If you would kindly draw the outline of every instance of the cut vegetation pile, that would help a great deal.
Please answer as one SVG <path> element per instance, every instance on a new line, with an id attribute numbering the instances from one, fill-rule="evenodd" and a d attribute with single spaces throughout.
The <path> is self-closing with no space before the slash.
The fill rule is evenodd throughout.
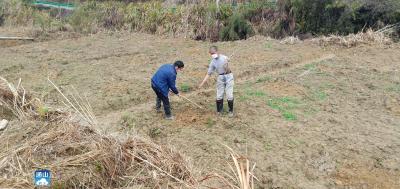
<path id="1" fill-rule="evenodd" d="M 356 34 L 350 34 L 346 36 L 331 35 L 327 37 L 323 37 L 312 39 L 312 40 L 318 44 L 323 46 L 334 45 L 338 45 L 348 47 L 352 47 L 363 44 L 368 44 L 373 45 L 371 44 L 382 45 L 388 45 L 392 43 L 393 42 L 391 38 L 387 37 L 383 32 L 376 31 L 376 32 L 371 29 L 370 29 L 365 32 L 360 32 Z"/>
<path id="2" fill-rule="evenodd" d="M 163 188 L 172 187 L 190 187 L 195 185 L 195 181 L 187 162 L 182 155 L 168 148 L 138 137 L 131 137 L 124 140 L 120 140 L 114 137 L 102 135 L 90 127 L 71 121 L 71 114 L 62 113 L 49 110 L 43 113 L 40 107 L 30 102 L 39 101 L 27 96 L 20 84 L 16 87 L 2 79 L 0 90 L 1 103 L 4 115 L 9 110 L 20 119 L 12 121 L 10 127 L 1 133 L 0 142 L 2 151 L 0 155 L 0 186 L 4 187 L 21 188 L 33 187 L 33 172 L 38 169 L 45 168 L 51 170 L 53 175 L 53 186 L 58 186 L 64 188 L 109 188 L 133 186 L 147 186 Z M 58 119 L 52 119 L 56 116 L 48 115 L 57 115 Z"/>
<path id="3" fill-rule="evenodd" d="M 173 186 L 189 186 L 194 184 L 194 180 L 185 160 L 181 155 L 167 148 L 139 138 L 132 138 L 122 141 L 120 141 L 112 137 L 103 136 L 92 129 L 88 127 L 84 127 L 77 124 L 69 124 L 63 123 L 43 125 L 41 122 L 28 122 L 21 125 L 23 127 L 36 127 L 34 128 L 29 128 L 30 133 L 20 132 L 24 135 L 33 135 L 28 137 L 20 136 L 17 134 L 13 137 L 22 139 L 1 154 L 0 169 L 2 176 L 0 180 L 0 185 L 5 187 L 22 188 L 33 186 L 32 177 L 33 173 L 36 169 L 45 168 L 51 170 L 54 176 L 54 186 L 60 186 L 63 188 L 74 188 L 78 187 L 89 188 L 109 188 L 131 186 L 156 186 L 160 187 Z M 27 128 L 18 128 L 22 130 Z"/>

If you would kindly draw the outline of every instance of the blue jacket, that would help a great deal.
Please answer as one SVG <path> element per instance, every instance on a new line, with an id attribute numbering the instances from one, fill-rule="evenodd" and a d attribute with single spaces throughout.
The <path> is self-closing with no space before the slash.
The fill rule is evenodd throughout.
<path id="1" fill-rule="evenodd" d="M 169 89 L 170 89 L 176 94 L 180 93 L 178 91 L 178 90 L 175 85 L 176 77 L 177 73 L 175 69 L 175 66 L 171 64 L 163 64 L 153 76 L 151 80 L 153 85 L 160 90 L 160 91 L 164 96 L 168 96 Z"/>

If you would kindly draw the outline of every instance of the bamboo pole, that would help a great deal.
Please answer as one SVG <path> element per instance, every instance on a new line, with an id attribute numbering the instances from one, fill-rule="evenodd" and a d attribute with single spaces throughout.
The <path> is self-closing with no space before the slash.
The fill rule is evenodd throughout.
<path id="1" fill-rule="evenodd" d="M 191 103 L 197 107 L 201 109 L 205 109 L 196 103 L 192 101 L 186 97 L 180 94 L 179 97 L 181 97 Z"/>
<path id="2" fill-rule="evenodd" d="M 33 41 L 34 39 L 35 38 L 23 37 L 10 37 L 0 36 L 0 40 L 29 40 Z"/>

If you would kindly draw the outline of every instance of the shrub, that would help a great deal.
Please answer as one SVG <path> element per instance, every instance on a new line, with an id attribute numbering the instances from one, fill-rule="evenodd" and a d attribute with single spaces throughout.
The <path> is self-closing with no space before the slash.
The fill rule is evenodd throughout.
<path id="1" fill-rule="evenodd" d="M 15 26 L 26 26 L 32 24 L 33 20 L 33 18 L 34 10 L 30 7 L 24 2 L 20 0 L 10 0 L 6 1 L 0 1 L 0 14 L 3 20 L 3 24 Z"/>
<path id="2" fill-rule="evenodd" d="M 181 21 L 183 17 L 184 10 L 183 6 L 178 6 L 180 7 L 176 7 L 169 9 L 168 8 L 165 12 L 165 17 L 163 25 L 163 31 L 160 32 L 165 34 L 168 33 L 174 35 L 178 33 L 182 32 L 185 30 L 183 28 L 185 27 L 183 22 Z"/>
<path id="3" fill-rule="evenodd" d="M 190 30 L 190 34 L 194 40 L 204 40 L 208 39 L 212 41 L 216 41 L 220 38 L 219 37 L 218 31 L 222 24 L 217 18 L 216 9 L 215 5 L 199 4 L 198 4 L 189 8 L 187 14 L 188 14 L 187 23 L 187 25 L 191 28 L 185 28 Z"/>
<path id="4" fill-rule="evenodd" d="M 400 2 L 396 1 L 387 0 L 382 2 L 368 1 L 356 8 L 353 12 L 353 19 L 351 24 L 353 24 L 355 28 L 354 32 L 362 30 L 364 28 L 375 28 L 375 29 L 384 27 L 385 25 L 392 24 L 400 22 Z"/>
<path id="5" fill-rule="evenodd" d="M 100 13 L 95 14 L 98 16 L 100 28 L 101 27 L 108 29 L 117 30 L 121 29 L 124 25 L 124 3 L 118 2 L 107 2 L 99 4 L 98 12 Z"/>
<path id="6" fill-rule="evenodd" d="M 98 16 L 97 11 L 99 7 L 95 1 L 90 1 L 85 3 L 84 3 L 79 6 L 75 9 L 73 14 L 69 16 L 68 21 L 75 31 L 85 33 L 94 33 L 96 32 L 98 28 L 97 29 Z"/>
<path id="7" fill-rule="evenodd" d="M 226 26 L 224 26 L 220 32 L 220 40 L 225 41 L 229 41 L 236 40 L 245 39 L 254 34 L 252 27 L 241 15 L 233 15 L 228 21 Z"/>
<path id="8" fill-rule="evenodd" d="M 34 18 L 33 23 L 34 25 L 39 27 L 43 30 L 45 30 L 51 27 L 52 18 L 48 14 L 41 12 L 35 12 L 34 14 Z"/>
<path id="9" fill-rule="evenodd" d="M 311 0 L 281 0 L 280 6 L 285 8 L 284 13 L 288 15 L 292 11 L 296 20 L 296 33 L 328 34 L 333 34 L 331 33 L 346 35 L 350 33 L 356 33 L 366 28 L 370 28 L 377 29 L 389 24 L 400 22 L 400 14 L 398 10 L 400 9 L 400 2 L 394 0 L 380 1 L 378 2 L 370 0 L 366 0 L 362 2 L 356 1 L 347 2 L 339 0 L 323 0 L 319 1 Z"/>
<path id="10" fill-rule="evenodd" d="M 263 21 L 265 18 L 269 17 L 268 11 L 276 9 L 276 5 L 275 1 L 253 1 L 251 2 L 247 2 L 241 6 L 237 8 L 240 13 L 245 19 L 250 21 L 251 23 L 255 23 Z"/>
<path id="11" fill-rule="evenodd" d="M 154 2 L 150 3 L 145 3 L 142 8 L 144 13 L 141 18 L 142 18 L 142 22 L 144 31 L 152 33 L 156 33 L 158 28 L 158 26 L 162 26 L 163 25 L 164 17 L 164 11 L 162 7 L 161 2 Z"/>
<path id="12" fill-rule="evenodd" d="M 161 2 L 147 2 L 149 3 L 129 4 L 127 7 L 126 12 L 125 21 L 131 30 L 136 31 L 142 31 L 150 33 L 155 33 L 162 34 L 166 32 L 173 31 L 171 32 L 177 31 L 181 21 L 181 11 L 178 11 L 170 9 L 163 8 Z"/>
<path id="13" fill-rule="evenodd" d="M 5 13 L 4 15 L 5 9 L 4 11 L 5 8 L 3 4 L 5 3 L 2 1 L 0 1 L 0 25 L 1 27 L 4 23 L 5 19 Z"/>

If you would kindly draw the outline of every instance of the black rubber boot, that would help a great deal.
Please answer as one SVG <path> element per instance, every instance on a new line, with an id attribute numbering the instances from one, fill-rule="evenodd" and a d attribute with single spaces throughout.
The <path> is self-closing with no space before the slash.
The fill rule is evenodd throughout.
<path id="1" fill-rule="evenodd" d="M 229 117 L 233 117 L 234 116 L 233 111 L 234 100 L 228 100 L 229 114 L 228 113 Z"/>
<path id="2" fill-rule="evenodd" d="M 216 100 L 217 113 L 220 115 L 222 115 L 223 109 L 223 99 L 219 100 Z"/>

